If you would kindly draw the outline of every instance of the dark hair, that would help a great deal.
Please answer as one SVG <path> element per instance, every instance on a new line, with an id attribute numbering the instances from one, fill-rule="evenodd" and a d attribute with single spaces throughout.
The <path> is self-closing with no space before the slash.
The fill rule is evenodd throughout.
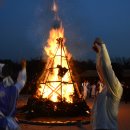
<path id="1" fill-rule="evenodd" d="M 0 77 L 0 82 L 4 81 L 2 80 L 4 79 Z"/>
<path id="2" fill-rule="evenodd" d="M 12 67 L 10 65 L 6 64 L 6 66 L 5 64 L 2 70 L 2 75 L 5 77 L 13 75 L 12 74 Z"/>

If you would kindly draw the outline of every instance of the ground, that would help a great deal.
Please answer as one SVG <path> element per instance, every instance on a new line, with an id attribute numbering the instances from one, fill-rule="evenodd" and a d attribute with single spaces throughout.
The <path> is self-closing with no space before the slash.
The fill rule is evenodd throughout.
<path id="1" fill-rule="evenodd" d="M 20 127 L 21 125 L 21 130 L 73 130 L 71 129 L 76 130 L 92 130 L 91 125 L 91 124 L 84 125 L 78 124 L 72 126 L 66 125 L 68 126 L 53 126 L 47 125 L 49 126 L 41 125 L 43 126 L 39 125 L 38 125 L 22 124 L 21 122 Z M 130 130 L 130 122 L 129 124 L 130 118 L 130 103 L 124 104 L 126 103 L 122 102 L 120 103 L 119 112 L 118 122 L 119 126 L 119 130 Z M 27 100 L 26 100 L 28 96 L 24 95 L 26 96 L 20 96 L 19 100 L 18 101 L 17 107 L 18 107 L 25 104 Z M 92 99 L 88 99 L 88 104 L 90 107 L 91 109 L 93 101 Z"/>

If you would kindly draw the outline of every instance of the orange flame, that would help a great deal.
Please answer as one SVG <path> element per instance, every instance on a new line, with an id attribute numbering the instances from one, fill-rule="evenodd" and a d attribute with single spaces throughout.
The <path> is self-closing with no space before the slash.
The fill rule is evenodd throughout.
<path id="1" fill-rule="evenodd" d="M 38 95 L 42 95 L 42 98 L 47 98 L 55 102 L 58 102 L 60 98 L 64 99 L 68 102 L 73 102 L 73 96 L 72 96 L 74 92 L 74 88 L 71 76 L 71 72 L 69 71 L 65 74 L 62 78 L 58 76 L 59 69 L 56 67 L 59 65 L 68 69 L 68 70 L 70 69 L 68 65 L 68 61 L 66 60 L 69 60 L 70 55 L 67 51 L 67 50 L 64 45 L 64 48 L 64 49 L 60 47 L 64 44 L 65 40 L 63 40 L 63 44 L 59 45 L 58 45 L 57 41 L 55 40 L 60 37 L 64 38 L 64 29 L 61 25 L 60 28 L 56 29 L 52 28 L 50 31 L 49 38 L 47 41 L 48 45 L 44 48 L 49 58 L 48 59 L 46 67 L 48 67 L 45 69 L 53 68 L 55 69 L 51 69 L 48 71 L 49 72 L 44 74 L 44 81 L 41 82 L 44 82 L 40 84 L 40 87 L 38 91 Z M 53 64 L 49 64 L 51 60 L 52 61 L 53 59 Z M 59 48 L 57 47 L 59 46 Z M 62 79 L 62 83 L 61 81 Z"/>
<path id="2" fill-rule="evenodd" d="M 66 47 L 64 46 L 65 40 L 64 33 L 64 29 L 60 20 L 59 19 L 58 14 L 57 16 L 58 7 L 55 0 L 54 0 L 52 9 L 55 13 L 55 20 L 56 20 L 61 23 L 60 24 L 58 28 L 53 28 L 50 30 L 49 37 L 47 41 L 47 46 L 44 48 L 48 58 L 44 73 L 41 76 L 38 82 L 41 84 L 38 86 L 37 95 L 35 96 L 40 96 L 40 97 L 49 99 L 53 101 L 53 102 L 57 102 L 63 100 L 64 100 L 71 103 L 73 102 L 74 84 L 72 80 L 72 77 L 70 67 L 68 63 L 68 62 L 71 57 L 70 53 L 68 53 Z M 66 71 L 64 74 L 64 76 L 59 75 L 60 68 L 61 70 L 65 69 Z M 58 37 L 60 39 L 58 40 L 57 41 Z M 60 42 L 59 40 L 63 40 Z"/>
<path id="3" fill-rule="evenodd" d="M 53 57 L 54 56 L 57 45 L 56 43 L 57 43 L 56 39 L 60 37 L 64 38 L 64 30 L 61 25 L 60 28 L 56 29 L 52 28 L 49 35 L 49 39 L 47 40 L 48 46 L 47 46 L 44 48 L 46 52 L 49 57 Z M 64 40 L 63 42 L 65 42 Z"/>

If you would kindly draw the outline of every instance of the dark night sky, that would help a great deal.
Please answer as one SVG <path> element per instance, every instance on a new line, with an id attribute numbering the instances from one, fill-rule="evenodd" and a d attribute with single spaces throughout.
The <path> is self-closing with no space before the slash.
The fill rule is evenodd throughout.
<path id="1" fill-rule="evenodd" d="M 91 48 L 93 42 L 96 37 L 102 37 L 108 48 L 111 57 L 130 57 L 130 14 L 129 16 L 130 8 L 130 0 L 70 0 L 57 0 L 59 8 L 59 15 L 62 20 L 65 29 L 66 45 L 68 49 L 72 54 L 74 58 L 80 60 L 84 60 L 95 57 L 95 55 Z M 53 0 L 12 0 L 14 1 L 8 0 L 0 0 L 0 59 L 6 59 L 19 60 L 23 58 L 29 59 L 41 56 L 42 54 L 42 46 L 46 46 L 46 41 L 48 37 L 49 31 L 53 23 L 54 16 L 51 10 L 51 5 L 52 7 Z"/>

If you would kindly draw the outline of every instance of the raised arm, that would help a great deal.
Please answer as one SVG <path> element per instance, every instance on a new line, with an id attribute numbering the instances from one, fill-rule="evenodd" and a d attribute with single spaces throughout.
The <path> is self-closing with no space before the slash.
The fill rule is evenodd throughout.
<path id="1" fill-rule="evenodd" d="M 109 55 L 106 47 L 104 43 L 102 43 L 104 42 L 100 40 L 96 40 L 94 44 L 95 44 L 96 47 L 97 45 L 98 51 L 98 59 L 99 57 L 98 61 L 99 60 L 97 64 L 97 70 L 99 74 L 103 80 L 104 84 L 106 84 L 106 85 L 108 88 L 108 92 L 112 93 L 113 95 L 114 96 L 118 98 L 120 98 L 122 94 L 122 89 L 121 85 L 114 72 L 112 68 L 112 67 Z"/>
<path id="2" fill-rule="evenodd" d="M 24 86 L 26 82 L 26 62 L 24 59 L 21 63 L 22 67 L 22 70 L 19 72 L 16 84 L 15 85 L 18 90 L 18 92 L 20 92 Z"/>

